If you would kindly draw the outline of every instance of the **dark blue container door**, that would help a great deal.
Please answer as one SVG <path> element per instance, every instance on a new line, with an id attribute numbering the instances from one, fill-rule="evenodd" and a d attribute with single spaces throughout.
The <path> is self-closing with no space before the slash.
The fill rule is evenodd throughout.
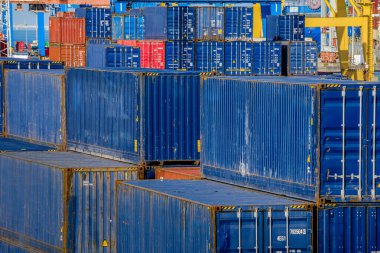
<path id="1" fill-rule="evenodd" d="M 241 252 L 255 252 L 256 247 L 260 249 L 262 241 L 262 213 L 253 211 L 233 211 L 229 212 L 219 212 L 216 214 L 217 228 L 216 226 L 217 246 L 217 253 L 240 252 L 238 247 L 241 247 Z M 240 236 L 240 242 L 238 241 Z"/>
<path id="2" fill-rule="evenodd" d="M 229 41 L 240 40 L 252 40 L 253 36 L 252 32 L 253 30 L 253 8 L 245 7 L 229 7 L 225 9 L 225 39 Z"/>
<path id="3" fill-rule="evenodd" d="M 336 208 L 319 211 L 318 220 L 318 248 L 319 252 L 330 253 L 370 252 L 373 252 L 366 249 L 365 245 L 367 240 L 366 235 L 366 207 L 354 207 L 348 208 L 338 207 Z M 376 227 L 374 223 L 372 227 Z"/>
<path id="4" fill-rule="evenodd" d="M 310 234 L 313 232 L 310 226 L 312 218 L 311 216 L 311 212 L 303 211 L 285 211 L 283 212 L 278 211 L 270 212 L 266 212 L 264 215 L 264 250 L 261 252 L 288 252 L 286 249 L 288 248 L 290 253 L 291 252 L 303 253 L 312 251 L 311 247 L 312 243 Z"/>
<path id="5" fill-rule="evenodd" d="M 333 90 L 321 90 L 321 97 L 321 169 L 321 195 L 328 197 L 335 197 L 340 200 L 347 198 L 347 197 L 360 198 L 365 190 L 363 186 L 365 177 L 365 151 L 363 147 L 365 142 L 365 123 L 367 98 L 368 94 L 365 90 L 357 89 L 345 89 L 343 86 L 343 91 Z"/>
<path id="6" fill-rule="evenodd" d="M 370 252 L 379 252 L 380 248 L 380 206 L 376 206 L 378 207 L 368 207 L 367 210 L 367 226 L 368 224 L 367 233 L 367 243 L 368 241 L 367 247 L 367 251 Z"/>
<path id="7" fill-rule="evenodd" d="M 368 170 L 368 185 L 367 192 L 373 200 L 378 198 L 380 194 L 380 168 L 379 164 L 380 158 L 380 103 L 380 93 L 376 85 L 372 90 L 368 91 L 369 101 L 367 130 L 368 136 L 367 140 L 368 148 L 367 152 Z"/>

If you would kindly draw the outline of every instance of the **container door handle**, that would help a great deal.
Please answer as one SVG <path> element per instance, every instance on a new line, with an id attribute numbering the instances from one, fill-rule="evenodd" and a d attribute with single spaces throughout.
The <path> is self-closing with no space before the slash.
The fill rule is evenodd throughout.
<path id="1" fill-rule="evenodd" d="M 345 198 L 345 141 L 346 143 L 345 136 L 345 124 L 346 118 L 345 120 L 346 106 L 346 88 L 344 85 L 342 92 L 342 135 L 342 161 L 341 159 L 342 167 L 342 175 L 340 176 L 342 180 L 341 197 L 343 201 Z"/>
<path id="2" fill-rule="evenodd" d="M 376 111 L 377 101 L 376 86 L 374 86 L 373 89 L 372 93 L 373 99 L 373 120 L 372 127 L 373 131 L 372 135 L 372 161 L 371 159 L 372 165 L 372 188 L 371 193 L 372 199 L 376 199 L 376 179 L 380 178 L 380 176 L 378 175 L 376 175 Z"/>
<path id="3" fill-rule="evenodd" d="M 286 252 L 289 253 L 289 211 L 287 206 L 285 210 L 286 226 Z"/>
<path id="4" fill-rule="evenodd" d="M 272 253 L 272 212 L 270 207 L 268 210 L 269 227 L 269 243 L 268 250 L 269 248 L 269 253 Z"/>
<path id="5" fill-rule="evenodd" d="M 257 253 L 259 252 L 258 249 L 259 251 L 258 246 L 258 209 L 256 208 L 254 212 L 255 224 L 255 252 Z"/>
<path id="6" fill-rule="evenodd" d="M 363 86 L 360 86 L 359 91 L 360 102 L 359 121 L 359 150 L 358 169 L 358 173 L 357 177 L 359 181 L 358 193 L 358 197 L 360 201 L 362 197 L 362 120 L 363 102 Z"/>
<path id="7" fill-rule="evenodd" d="M 240 208 L 239 207 L 237 215 L 238 217 L 238 252 L 241 253 L 242 251 L 242 229 L 241 225 L 242 227 L 242 222 L 241 218 L 242 214 L 242 209 Z"/>

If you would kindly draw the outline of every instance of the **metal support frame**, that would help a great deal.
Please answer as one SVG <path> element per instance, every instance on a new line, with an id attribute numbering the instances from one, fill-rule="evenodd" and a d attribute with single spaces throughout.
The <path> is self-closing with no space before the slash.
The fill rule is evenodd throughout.
<path id="1" fill-rule="evenodd" d="M 3 0 L 1 1 L 0 10 L 0 20 L 1 26 L 0 55 L 3 56 L 11 56 L 12 52 L 11 49 L 12 45 L 11 20 L 11 8 L 10 1 L 8 0 Z"/>
<path id="2" fill-rule="evenodd" d="M 355 0 L 350 0 L 350 1 L 358 15 L 357 17 L 347 17 L 345 0 L 336 0 L 337 10 L 335 11 L 327 0 L 325 0 L 326 4 L 333 16 L 330 18 L 306 18 L 305 27 L 336 27 L 338 42 L 340 65 L 342 74 L 345 75 L 354 80 L 363 80 L 370 81 L 374 79 L 374 70 L 373 47 L 373 33 L 372 2 L 368 0 L 364 0 L 356 4 L 361 7 L 361 12 L 354 1 Z M 363 51 L 365 59 L 366 66 L 360 69 L 350 69 L 349 65 L 348 48 L 348 27 L 352 27 L 361 27 Z"/>

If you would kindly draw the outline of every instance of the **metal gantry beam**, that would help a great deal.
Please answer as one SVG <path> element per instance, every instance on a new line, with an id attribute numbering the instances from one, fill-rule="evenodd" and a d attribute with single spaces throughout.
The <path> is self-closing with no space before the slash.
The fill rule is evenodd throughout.
<path id="1" fill-rule="evenodd" d="M 1 26 L 0 37 L 0 56 L 11 56 L 12 52 L 11 51 L 11 45 L 12 40 L 11 35 L 11 10 L 10 1 L 8 0 L 0 0 L 1 1 L 0 10 L 0 22 Z"/>

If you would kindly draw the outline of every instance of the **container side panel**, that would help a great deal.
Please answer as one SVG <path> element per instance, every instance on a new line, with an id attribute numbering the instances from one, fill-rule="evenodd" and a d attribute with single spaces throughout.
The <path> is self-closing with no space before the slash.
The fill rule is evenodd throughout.
<path id="1" fill-rule="evenodd" d="M 207 41 L 205 42 L 197 42 L 195 47 L 196 49 L 195 61 L 196 70 L 203 72 L 213 72 L 221 74 L 224 73 L 224 42 L 215 42 Z"/>
<path id="2" fill-rule="evenodd" d="M 4 156 L 0 156 L 0 218 L 0 236 L 8 239 L 24 248 L 29 247 L 38 252 L 60 252 L 63 246 L 61 230 L 63 226 L 64 217 L 63 212 L 63 173 L 58 169 L 53 169 L 46 166 Z"/>
<path id="3" fill-rule="evenodd" d="M 61 146 L 64 141 L 64 112 L 62 107 L 64 98 L 63 96 L 64 80 L 63 75 L 54 74 L 46 71 L 23 71 L 9 70 L 6 74 L 5 105 L 6 107 L 6 131 L 9 136 L 14 136 L 20 138 L 51 145 Z"/>

